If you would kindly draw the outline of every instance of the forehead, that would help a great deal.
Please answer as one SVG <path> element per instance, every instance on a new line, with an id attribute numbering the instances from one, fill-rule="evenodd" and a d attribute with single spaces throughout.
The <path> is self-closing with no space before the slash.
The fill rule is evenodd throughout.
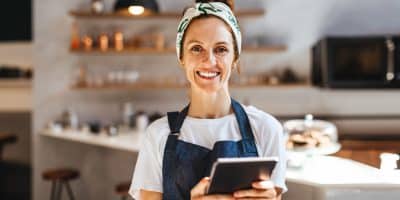
<path id="1" fill-rule="evenodd" d="M 196 19 L 191 22 L 185 34 L 185 43 L 192 41 L 199 41 L 203 43 L 208 43 L 225 42 L 232 45 L 233 40 L 231 31 L 229 26 L 225 22 L 220 19 L 216 17 L 210 16 L 212 17 L 208 17 Z"/>

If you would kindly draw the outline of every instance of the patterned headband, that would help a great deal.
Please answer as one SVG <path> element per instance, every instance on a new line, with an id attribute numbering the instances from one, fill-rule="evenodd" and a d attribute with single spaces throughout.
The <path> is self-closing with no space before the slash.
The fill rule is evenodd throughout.
<path id="1" fill-rule="evenodd" d="M 218 17 L 227 23 L 231 28 L 237 44 L 236 44 L 238 55 L 240 55 L 241 51 L 241 45 L 242 39 L 240 29 L 237 20 L 232 11 L 226 4 L 218 2 L 210 2 L 208 3 L 196 3 L 195 7 L 190 7 L 192 8 L 187 9 L 183 17 L 178 26 L 176 44 L 176 48 L 178 59 L 181 59 L 181 49 L 183 45 L 183 38 L 186 30 L 192 20 L 197 17 L 203 15 L 212 15 Z"/>

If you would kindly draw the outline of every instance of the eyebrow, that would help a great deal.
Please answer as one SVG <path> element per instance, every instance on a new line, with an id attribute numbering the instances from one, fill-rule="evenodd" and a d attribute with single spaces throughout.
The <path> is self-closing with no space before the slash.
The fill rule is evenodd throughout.
<path id="1" fill-rule="evenodd" d="M 187 42 L 189 43 L 187 44 L 196 43 L 201 43 L 201 44 L 203 43 L 197 40 L 191 40 Z"/>
<path id="2" fill-rule="evenodd" d="M 229 43 L 227 42 L 224 41 L 220 42 L 215 43 L 218 45 L 223 44 L 227 45 Z"/>
<path id="3" fill-rule="evenodd" d="M 202 44 L 202 42 L 197 40 L 192 40 L 188 41 L 188 44 L 194 43 L 198 43 Z M 222 42 L 217 42 L 216 45 L 225 44 L 225 45 L 229 43 L 225 41 L 220 41 Z"/>

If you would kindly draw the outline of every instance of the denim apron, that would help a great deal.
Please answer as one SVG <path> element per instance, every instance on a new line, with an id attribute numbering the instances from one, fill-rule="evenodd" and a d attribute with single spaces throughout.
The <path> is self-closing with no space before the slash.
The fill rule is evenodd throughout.
<path id="1" fill-rule="evenodd" d="M 178 139 L 181 127 L 188 113 L 189 105 L 184 108 L 181 112 L 168 112 L 168 121 L 171 133 L 169 134 L 164 151 L 162 172 L 163 178 L 163 200 L 183 200 L 190 199 L 190 190 L 204 177 L 210 175 L 211 166 L 217 158 L 226 157 L 257 157 L 258 155 L 252 131 L 248 117 L 243 108 L 239 103 L 232 99 L 231 100 L 231 105 L 238 123 L 242 140 L 238 141 L 220 141 L 216 142 L 211 150 L 201 146 L 183 141 Z"/>

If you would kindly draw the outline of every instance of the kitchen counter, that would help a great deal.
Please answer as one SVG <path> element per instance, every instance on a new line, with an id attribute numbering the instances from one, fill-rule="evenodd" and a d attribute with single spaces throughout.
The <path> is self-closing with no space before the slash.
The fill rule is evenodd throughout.
<path id="1" fill-rule="evenodd" d="M 0 80 L 0 112 L 24 112 L 28 111 L 29 113 L 32 109 L 32 88 L 30 80 Z"/>
<path id="2" fill-rule="evenodd" d="M 283 195 L 285 200 L 297 199 L 318 200 L 328 200 L 332 199 L 351 200 L 382 199 L 386 200 L 397 199 L 400 195 L 400 170 L 388 172 L 382 171 L 378 169 L 352 160 L 329 156 L 315 156 L 308 159 L 301 169 L 288 169 L 287 174 L 287 183 L 289 191 Z"/>
<path id="3" fill-rule="evenodd" d="M 42 136 L 59 139 L 87 144 L 92 145 L 105 147 L 114 149 L 118 150 L 122 150 L 132 152 L 139 152 L 140 146 L 140 141 L 143 134 L 135 131 L 125 132 L 127 133 L 121 133 L 115 136 L 109 136 L 105 134 L 94 134 L 85 132 L 81 132 L 74 130 L 56 131 L 52 131 L 48 129 L 40 133 Z"/>
<path id="4" fill-rule="evenodd" d="M 334 200 L 338 199 L 345 200 L 362 200 L 375 199 L 388 200 L 397 199 L 400 194 L 400 171 L 385 172 L 378 169 L 353 160 L 330 156 L 314 156 L 307 159 L 302 168 L 289 168 L 287 171 L 287 184 L 289 191 L 283 195 L 285 200 Z M 74 131 L 75 130 L 57 131 L 45 130 L 41 132 L 42 136 L 87 144 L 131 152 L 138 152 L 140 147 L 140 143 L 143 133 L 134 132 L 122 133 L 116 136 L 108 136 L 105 134 L 96 134 Z"/>

